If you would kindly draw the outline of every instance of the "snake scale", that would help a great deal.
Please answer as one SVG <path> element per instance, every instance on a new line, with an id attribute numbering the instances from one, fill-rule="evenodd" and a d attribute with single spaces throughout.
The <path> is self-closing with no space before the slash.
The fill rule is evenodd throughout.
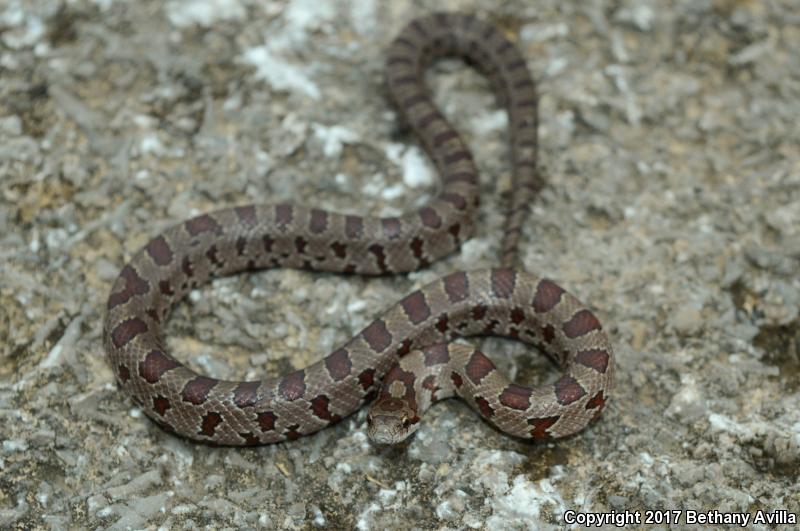
<path id="1" fill-rule="evenodd" d="M 377 397 L 367 419 L 369 435 L 380 444 L 400 441 L 417 428 L 420 415 L 434 401 L 458 394 L 491 424 L 512 435 L 533 440 L 567 436 L 582 429 L 603 410 L 612 387 L 613 357 L 611 345 L 595 314 L 553 282 L 513 268 L 517 243 L 527 210 L 539 186 L 536 173 L 537 127 L 537 95 L 524 59 L 517 47 L 492 25 L 465 14 L 438 13 L 411 21 L 389 48 L 387 75 L 389 92 L 404 121 L 418 137 L 441 177 L 440 191 L 430 202 L 401 216 L 381 218 L 339 214 L 292 204 L 250 205 L 214 211 L 185 221 L 152 238 L 122 269 L 110 292 L 104 325 L 104 344 L 118 383 L 152 419 L 166 429 L 188 438 L 226 446 L 273 443 L 311 434 L 347 416 Z M 424 72 L 435 59 L 445 56 L 463 57 L 487 76 L 502 104 L 508 108 L 514 183 L 514 192 L 501 249 L 503 267 L 450 274 L 411 293 L 382 314 L 357 335 L 318 362 L 285 375 L 258 381 L 224 381 L 197 374 L 168 354 L 161 328 L 173 306 L 190 291 L 216 277 L 256 269 L 276 267 L 383 276 L 418 269 L 455 251 L 473 232 L 478 196 L 477 172 L 469 149 L 431 101 L 424 83 Z M 509 382 L 479 350 L 449 341 L 456 337 L 502 335 L 539 347 L 562 371 L 556 382 L 533 388 Z"/>

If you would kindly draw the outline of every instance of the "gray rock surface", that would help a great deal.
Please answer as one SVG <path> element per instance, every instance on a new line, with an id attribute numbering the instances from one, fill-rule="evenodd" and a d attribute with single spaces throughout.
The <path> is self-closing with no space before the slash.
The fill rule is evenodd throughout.
<path id="1" fill-rule="evenodd" d="M 796 0 L 610 1 L 314 1 L 195 0 L 162 2 L 7 0 L 0 4 L 0 491 L 0 528 L 150 528 L 529 529 L 560 525 L 566 510 L 591 512 L 660 509 L 800 512 L 800 128 L 800 10 Z M 364 412 L 307 439 L 255 449 L 213 448 L 180 440 L 156 428 L 116 387 L 101 344 L 102 311 L 112 282 L 125 260 L 158 231 L 193 214 L 243 202 L 297 201 L 339 211 L 391 214 L 427 200 L 436 178 L 414 140 L 401 134 L 382 85 L 385 48 L 406 20 L 436 7 L 468 10 L 494 21 L 516 38 L 541 86 L 541 158 L 548 185 L 537 200 L 523 242 L 526 269 L 555 279 L 596 309 L 615 342 L 619 376 L 612 404 L 600 422 L 570 440 L 532 446 L 493 431 L 460 402 L 436 406 L 408 446 L 384 451 L 369 444 L 363 430 Z M 484 79 L 455 60 L 440 64 L 429 77 L 433 93 L 474 149 L 484 190 L 478 234 L 455 256 L 408 276 L 372 280 L 278 270 L 222 279 L 192 294 L 174 313 L 167 328 L 170 348 L 195 369 L 216 377 L 250 379 L 303 366 L 327 353 L 412 289 L 454 270 L 494 265 L 510 181 L 504 111 L 498 109 Z M 536 383 L 556 377 L 548 364 L 509 341 L 487 340 L 485 347 L 511 376 Z"/>

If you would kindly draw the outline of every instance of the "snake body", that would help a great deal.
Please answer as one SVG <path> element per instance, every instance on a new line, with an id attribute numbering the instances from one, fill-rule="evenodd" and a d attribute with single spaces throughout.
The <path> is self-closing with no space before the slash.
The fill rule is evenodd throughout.
<path id="1" fill-rule="evenodd" d="M 473 214 L 478 203 L 477 171 L 465 143 L 432 103 L 422 77 L 431 61 L 444 55 L 465 57 L 487 76 L 508 110 L 515 186 L 501 251 L 504 265 L 512 263 L 526 210 L 539 186 L 536 176 L 536 94 L 524 60 L 518 49 L 495 28 L 468 15 L 440 13 L 411 21 L 389 48 L 387 76 L 389 91 L 405 122 L 414 130 L 441 176 L 441 191 L 427 205 L 397 217 L 378 218 L 339 214 L 292 204 L 248 205 L 220 210 L 189 219 L 152 238 L 123 268 L 108 297 L 103 340 L 118 383 L 152 419 L 168 430 L 191 439 L 230 446 L 272 443 L 311 434 L 345 417 L 380 395 L 368 418 L 368 432 L 378 442 L 396 442 L 415 429 L 421 413 L 433 401 L 456 394 L 467 400 L 487 421 L 515 436 L 537 439 L 565 436 L 580 430 L 602 411 L 612 386 L 613 360 L 611 345 L 594 313 L 551 281 L 507 267 L 450 274 L 414 292 L 384 312 L 356 336 L 318 362 L 280 377 L 248 382 L 224 381 L 197 374 L 168 354 L 161 329 L 172 307 L 189 291 L 217 277 L 254 269 L 283 267 L 380 276 L 414 270 L 453 252 L 474 230 Z M 480 351 L 448 341 L 458 337 L 487 334 L 505 336 L 538 345 L 564 372 L 555 383 L 532 388 L 509 382 Z"/>

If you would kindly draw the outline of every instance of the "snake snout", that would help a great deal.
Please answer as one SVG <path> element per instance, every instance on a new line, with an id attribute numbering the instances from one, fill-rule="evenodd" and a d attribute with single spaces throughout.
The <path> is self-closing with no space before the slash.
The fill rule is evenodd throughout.
<path id="1" fill-rule="evenodd" d="M 398 442 L 396 431 L 389 425 L 384 425 L 377 428 L 374 427 L 368 430 L 368 435 L 373 442 L 380 445 L 390 445 Z"/>
<path id="2" fill-rule="evenodd" d="M 416 413 L 404 400 L 392 397 L 385 397 L 376 401 L 371 408 L 367 416 L 367 433 L 371 440 L 378 444 L 396 444 L 401 442 L 414 432 L 418 426 L 419 418 Z"/>
<path id="3" fill-rule="evenodd" d="M 370 439 L 377 444 L 385 445 L 396 444 L 402 441 L 409 435 L 408 431 L 404 429 L 404 425 L 401 419 L 396 416 L 370 413 L 367 418 L 367 433 Z"/>

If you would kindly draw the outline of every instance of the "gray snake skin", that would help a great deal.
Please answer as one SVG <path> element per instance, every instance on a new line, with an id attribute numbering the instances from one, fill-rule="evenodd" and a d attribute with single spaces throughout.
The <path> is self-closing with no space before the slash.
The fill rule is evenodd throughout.
<path id="1" fill-rule="evenodd" d="M 358 410 L 363 404 L 379 397 L 368 415 L 368 434 L 379 443 L 399 442 L 414 430 L 423 411 L 434 401 L 458 394 L 491 424 L 512 435 L 533 440 L 567 436 L 582 429 L 603 410 L 612 388 L 613 360 L 612 347 L 595 314 L 553 282 L 510 267 L 453 273 L 412 293 L 388 309 L 361 332 L 318 362 L 278 378 L 247 382 L 223 381 L 197 374 L 168 354 L 161 328 L 173 306 L 191 290 L 214 278 L 248 270 L 278 267 L 370 275 L 386 275 L 416 270 L 455 251 L 473 232 L 473 218 L 478 202 L 477 170 L 465 143 L 432 103 L 423 81 L 423 72 L 437 57 L 463 56 L 488 77 L 509 114 L 514 191 L 501 252 L 502 263 L 511 266 L 516 259 L 516 246 L 529 205 L 540 186 L 536 173 L 537 101 L 534 85 L 520 51 L 499 30 L 468 15 L 439 13 L 412 21 L 395 40 L 389 49 L 387 77 L 391 98 L 435 164 L 441 178 L 441 190 L 427 205 L 398 217 L 377 218 L 342 214 L 290 204 L 250 205 L 224 209 L 189 219 L 156 236 L 123 267 L 108 299 L 103 341 L 119 386 L 159 425 L 184 437 L 221 445 L 248 445 L 272 443 L 311 434 Z M 532 388 L 508 381 L 480 351 L 448 341 L 474 335 L 501 335 L 537 346 L 563 370 L 557 382 Z"/>

